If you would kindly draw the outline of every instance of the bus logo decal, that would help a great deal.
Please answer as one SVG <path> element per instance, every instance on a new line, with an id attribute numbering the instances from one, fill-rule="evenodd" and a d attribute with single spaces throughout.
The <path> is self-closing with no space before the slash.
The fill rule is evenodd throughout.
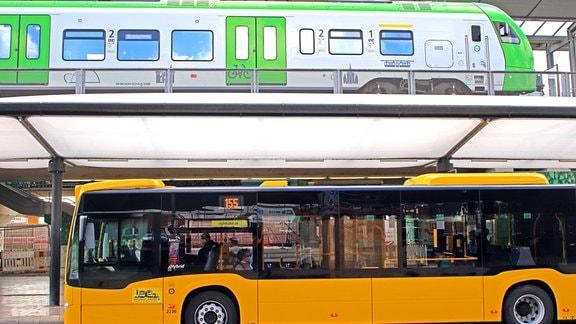
<path id="1" fill-rule="evenodd" d="M 133 288 L 132 299 L 132 303 L 162 303 L 162 298 L 161 288 Z"/>

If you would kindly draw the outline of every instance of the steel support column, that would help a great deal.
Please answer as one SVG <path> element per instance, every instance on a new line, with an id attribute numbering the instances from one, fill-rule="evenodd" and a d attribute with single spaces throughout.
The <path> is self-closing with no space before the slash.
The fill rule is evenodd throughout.
<path id="1" fill-rule="evenodd" d="M 49 306 L 56 306 L 60 305 L 60 274 L 61 242 L 60 238 L 61 234 L 62 214 L 62 191 L 63 177 L 62 175 L 65 171 L 65 166 L 64 161 L 60 156 L 49 160 L 48 170 L 52 175 L 52 193 L 51 216 L 51 231 L 50 248 L 51 254 L 50 267 Z"/>

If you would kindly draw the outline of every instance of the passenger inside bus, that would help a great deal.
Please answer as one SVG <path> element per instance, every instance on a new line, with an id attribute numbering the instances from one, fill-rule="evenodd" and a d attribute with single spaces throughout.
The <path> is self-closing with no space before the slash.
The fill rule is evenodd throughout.
<path id="1" fill-rule="evenodd" d="M 243 248 L 238 251 L 238 256 L 237 254 L 238 259 L 233 268 L 235 270 L 252 270 L 251 262 L 250 259 L 251 255 L 252 255 L 250 250 L 246 248 Z"/>
<path id="2" fill-rule="evenodd" d="M 206 263 L 208 261 L 208 257 L 210 252 L 214 246 L 219 245 L 214 241 L 212 240 L 209 233 L 206 232 L 201 234 L 201 238 L 204 242 L 203 246 L 202 247 L 198 252 L 198 257 L 197 262 L 202 265 Z"/>

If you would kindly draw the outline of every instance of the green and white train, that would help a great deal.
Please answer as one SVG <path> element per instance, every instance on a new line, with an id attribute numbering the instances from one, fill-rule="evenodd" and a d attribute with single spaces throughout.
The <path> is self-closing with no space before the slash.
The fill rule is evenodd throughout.
<path id="1" fill-rule="evenodd" d="M 333 88 L 335 75 L 341 78 L 342 91 L 368 93 L 406 93 L 410 83 L 420 93 L 459 94 L 487 93 L 491 84 L 496 93 L 515 94 L 531 92 L 536 89 L 533 52 L 527 38 L 509 16 L 494 6 L 478 3 L 412 2 L 361 3 L 357 2 L 256 2 L 167 0 L 155 2 L 4 1 L 0 1 L 0 83 L 8 86 L 37 84 L 52 87 L 63 87 L 75 84 L 79 70 L 85 71 L 84 78 L 86 86 L 103 88 L 126 87 L 148 88 L 161 87 L 167 82 L 177 87 L 198 89 L 241 88 L 256 84 L 263 88 L 298 89 L 317 91 Z"/>

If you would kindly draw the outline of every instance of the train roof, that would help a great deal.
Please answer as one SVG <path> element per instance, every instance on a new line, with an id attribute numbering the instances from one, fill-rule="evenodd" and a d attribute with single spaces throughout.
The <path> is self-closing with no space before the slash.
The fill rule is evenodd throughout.
<path id="1" fill-rule="evenodd" d="M 161 0 L 156 2 L 146 2 L 98 1 L 0 1 L 0 8 L 98 8 L 102 9 L 109 8 L 154 8 L 158 9 L 167 8 L 201 8 L 224 9 L 247 9 L 302 10 L 367 11 L 406 12 L 456 13 L 484 13 L 486 9 L 494 11 L 495 7 L 486 4 L 474 3 L 420 2 L 397 1 L 391 2 L 280 2 L 256 1 L 229 1 L 207 0 Z"/>

